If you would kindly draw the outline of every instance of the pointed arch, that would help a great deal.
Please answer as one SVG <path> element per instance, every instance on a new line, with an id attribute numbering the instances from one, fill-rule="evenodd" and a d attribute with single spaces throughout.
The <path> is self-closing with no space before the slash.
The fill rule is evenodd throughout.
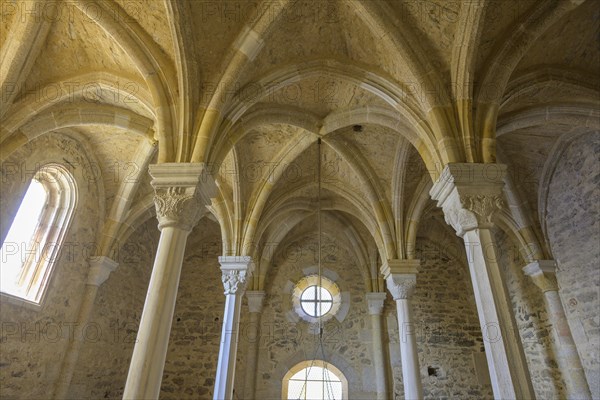
<path id="1" fill-rule="evenodd" d="M 206 160 L 220 124 L 224 116 L 223 107 L 231 101 L 227 99 L 228 90 L 232 88 L 249 64 L 260 51 L 264 44 L 264 39 L 268 36 L 269 32 L 279 20 L 281 13 L 291 4 L 291 0 L 278 0 L 272 1 L 264 0 L 261 6 L 268 2 L 268 9 L 274 11 L 262 13 L 251 25 L 244 25 L 234 43 L 233 47 L 223 59 L 228 63 L 221 69 L 222 73 L 218 80 L 217 89 L 207 104 L 202 104 L 198 114 L 201 115 L 200 124 L 195 134 L 191 162 L 197 162 Z"/>
<path id="2" fill-rule="evenodd" d="M 496 158 L 496 124 L 501 100 L 505 92 L 510 77 L 520 61 L 536 40 L 553 24 L 566 14 L 581 4 L 584 0 L 570 0 L 568 1 L 545 2 L 540 5 L 536 4 L 519 20 L 507 28 L 504 35 L 499 37 L 496 49 L 485 63 L 487 67 L 483 74 L 482 82 L 477 91 L 475 100 L 476 104 L 475 126 L 482 139 L 480 145 L 481 161 L 485 163 L 494 163 Z"/>
<path id="3" fill-rule="evenodd" d="M 421 46 L 421 41 L 410 29 L 407 25 L 393 19 L 394 14 L 388 5 L 382 2 L 350 0 L 358 14 L 371 29 L 375 37 L 388 42 L 397 53 L 397 60 L 405 63 L 412 76 L 419 82 L 417 90 L 422 94 L 420 109 L 424 111 L 435 135 L 438 150 L 443 158 L 443 164 L 450 162 L 461 162 L 464 150 L 459 146 L 458 133 L 455 127 L 454 112 L 449 94 L 441 77 Z"/>
<path id="4" fill-rule="evenodd" d="M 458 31 L 455 36 L 453 45 L 451 65 L 451 78 L 454 102 L 456 102 L 457 121 L 459 125 L 467 162 L 476 162 L 479 158 L 478 154 L 479 150 L 476 145 L 473 129 L 473 111 L 472 111 L 476 55 L 482 35 L 485 13 L 490 2 L 483 0 L 462 2 L 457 25 Z"/>
<path id="5" fill-rule="evenodd" d="M 0 94 L 0 119 L 5 115 L 20 90 L 21 85 L 29 73 L 42 49 L 52 25 L 52 20 L 50 16 L 39 14 L 47 12 L 47 7 L 44 7 L 44 0 L 35 0 L 30 12 L 19 12 L 19 16 L 24 18 L 24 22 L 13 23 L 0 52 Z M 59 12 L 59 5 L 55 5 L 55 12 Z M 6 11 L 2 4 L 2 13 Z M 22 3 L 20 6 L 25 7 Z"/>
<path id="6" fill-rule="evenodd" d="M 127 23 L 122 23 L 122 18 L 114 18 L 113 16 L 123 16 L 127 14 L 118 3 L 95 0 L 75 0 L 75 5 L 85 14 L 92 2 L 97 10 L 100 10 L 94 20 L 99 26 L 107 32 L 125 52 L 129 54 L 138 70 L 147 83 L 153 99 L 156 116 L 156 129 L 159 141 L 159 162 L 164 162 L 174 160 L 174 154 L 176 147 L 176 138 L 172 135 L 176 131 L 176 119 L 174 95 L 177 85 L 174 80 L 177 72 L 158 45 L 142 27 L 131 17 L 127 18 Z"/>

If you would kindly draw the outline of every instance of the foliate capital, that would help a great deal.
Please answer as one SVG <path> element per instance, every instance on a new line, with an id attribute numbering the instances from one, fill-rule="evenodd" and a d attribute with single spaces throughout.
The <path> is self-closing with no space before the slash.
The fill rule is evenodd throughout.
<path id="1" fill-rule="evenodd" d="M 243 295 L 246 289 L 248 280 L 254 270 L 254 264 L 250 256 L 220 256 L 219 261 L 221 265 L 222 276 L 222 280 L 225 295 L 236 294 Z"/>
<path id="2" fill-rule="evenodd" d="M 149 172 L 153 179 L 151 183 L 155 191 L 154 198 L 157 216 L 159 223 L 159 229 L 166 227 L 176 227 L 190 232 L 206 211 L 206 205 L 210 205 L 211 199 L 217 194 L 214 179 L 204 163 L 165 163 L 161 164 L 150 165 Z"/>
<path id="3" fill-rule="evenodd" d="M 386 282 L 387 287 L 395 301 L 396 300 L 405 299 L 410 299 L 414 293 L 416 286 L 416 277 L 420 264 L 420 260 L 402 260 L 397 259 L 388 261 L 382 265 L 381 272 Z"/>
<path id="4" fill-rule="evenodd" d="M 454 228 L 458 236 L 463 236 L 465 232 L 475 229 L 491 228 L 493 215 L 505 206 L 502 198 L 503 180 L 506 174 L 506 166 L 501 164 L 479 164 L 465 163 L 463 164 L 448 164 L 439 179 L 433 186 L 430 192 L 431 197 L 437 201 L 437 205 L 443 209 L 446 222 Z"/>
<path id="5" fill-rule="evenodd" d="M 533 282 L 542 292 L 553 291 L 557 291 L 558 287 L 556 277 L 556 262 L 553 260 L 537 260 L 530 263 L 523 267 L 523 271 L 525 275 L 530 276 Z"/>
<path id="6" fill-rule="evenodd" d="M 197 195 L 197 190 L 193 188 L 164 188 L 159 189 L 155 189 L 155 195 L 154 199 L 156 210 L 157 218 L 159 222 L 159 229 L 166 227 L 176 227 L 187 231 L 191 231 L 203 214 L 201 211 L 201 203 Z"/>

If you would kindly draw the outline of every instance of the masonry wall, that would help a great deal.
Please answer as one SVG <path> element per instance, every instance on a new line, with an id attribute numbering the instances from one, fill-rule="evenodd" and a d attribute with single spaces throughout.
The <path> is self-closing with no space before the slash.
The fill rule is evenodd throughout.
<path id="1" fill-rule="evenodd" d="M 13 302 L 3 294 L 0 298 L 1 337 L 0 342 L 0 398 L 5 399 L 46 399 L 53 388 L 59 372 L 60 362 L 70 339 L 82 295 L 88 268 L 87 258 L 93 249 L 102 217 L 98 207 L 99 189 L 91 171 L 89 153 L 83 141 L 75 135 L 51 133 L 39 138 L 15 151 L 2 165 L 2 189 L 0 193 L 0 215 L 4 232 L 8 230 L 23 196 L 36 169 L 48 162 L 59 163 L 70 169 L 79 189 L 79 199 L 70 228 L 65 236 L 63 250 L 54 265 L 54 269 L 41 308 Z"/>
<path id="2" fill-rule="evenodd" d="M 106 282 L 99 288 L 94 307 L 87 325 L 89 333 L 85 336 L 69 392 L 69 399 L 122 399 L 123 392 L 127 376 L 142 312 L 159 237 L 156 218 L 150 218 L 124 243 L 112 255 L 119 265 Z"/>
<path id="3" fill-rule="evenodd" d="M 556 166 L 548 192 L 547 219 L 547 234 L 553 255 L 558 265 L 557 277 L 560 288 L 559 292 L 587 377 L 594 399 L 600 399 L 600 317 L 598 311 L 600 307 L 599 295 L 600 279 L 600 248 L 599 201 L 600 165 L 598 159 L 600 152 L 600 134 L 596 132 L 580 136 L 565 149 Z"/>
<path id="4" fill-rule="evenodd" d="M 549 322 L 542 294 L 538 287 L 534 285 L 530 278 L 524 275 L 522 269 L 527 263 L 522 257 L 516 244 L 512 242 L 502 231 L 498 230 L 495 235 L 497 247 L 497 254 L 511 302 L 517 326 L 535 393 L 538 399 L 560 399 L 565 398 L 565 389 L 564 382 L 556 361 L 556 355 L 552 352 L 551 335 L 552 326 Z"/>
<path id="5" fill-rule="evenodd" d="M 216 222 L 203 218 L 190 234 L 185 253 L 160 395 L 160 399 L 212 399 L 218 357 L 224 302 L 218 259 L 221 252 L 220 230 Z M 71 399 L 121 399 L 127 376 L 146 295 L 159 237 L 156 218 L 151 218 L 134 232 L 118 253 L 120 265 L 100 289 L 89 324 L 103 333 L 98 340 L 86 340 L 81 352 L 69 394 Z"/>
<path id="6" fill-rule="evenodd" d="M 343 244 L 330 237 L 324 243 L 324 248 L 330 249 L 324 257 L 323 267 L 337 276 L 336 282 L 349 304 L 347 315 L 341 322 L 334 318 L 324 324 L 323 354 L 317 347 L 318 342 L 317 337 L 311 332 L 309 323 L 303 321 L 295 322 L 286 315 L 292 311 L 290 288 L 305 276 L 303 269 L 316 265 L 315 250 L 316 237 L 312 236 L 299 239 L 289 243 L 297 249 L 293 252 L 282 252 L 277 256 L 266 278 L 267 282 L 265 304 L 260 322 L 261 332 L 257 373 L 256 399 L 281 399 L 282 391 L 282 380 L 290 368 L 302 361 L 318 358 L 331 362 L 345 374 L 349 384 L 350 399 L 372 399 L 376 396 L 374 384 L 374 373 L 372 361 L 372 343 L 370 339 L 370 317 L 367 312 L 364 281 L 359 269 L 351 254 Z"/>
<path id="7" fill-rule="evenodd" d="M 194 400 L 211 399 L 213 395 L 220 344 L 221 330 L 225 300 L 218 257 L 222 254 L 220 231 L 218 224 L 204 217 L 190 234 L 187 244 L 171 332 L 161 389 L 160 398 L 166 400 L 171 399 L 175 400 L 186 399 Z"/>
<path id="8" fill-rule="evenodd" d="M 16 151 L 3 165 L 0 213 L 5 233 L 37 164 L 68 161 L 76 167 L 72 170 L 80 190 L 79 203 L 65 241 L 67 245 L 57 260 L 44 303 L 39 309 L 1 299 L 0 304 L 1 325 L 0 372 L 2 399 L 46 398 L 54 386 L 83 294 L 88 264 L 103 219 L 98 182 L 91 178 L 89 152 L 77 136 L 50 133 Z M 548 193 L 547 236 L 557 264 L 560 295 L 595 399 L 600 398 L 599 351 L 600 332 L 598 288 L 600 263 L 598 214 L 600 138 L 597 134 L 579 137 L 565 151 L 558 162 Z M 423 261 L 413 304 L 421 373 L 426 398 L 492 398 L 491 389 L 477 365 L 482 359 L 483 343 L 466 264 L 438 243 L 420 239 L 416 256 Z M 120 246 L 114 257 L 120 266 L 99 290 L 68 397 L 72 399 L 121 399 L 159 236 L 156 219 L 151 218 Z M 214 387 L 224 302 L 218 261 L 220 236 L 218 224 L 204 218 L 190 235 L 186 251 L 161 392 L 161 399 L 211 399 Z M 256 399 L 280 399 L 282 378 L 291 366 L 314 356 L 316 341 L 306 322 L 294 322 L 288 317 L 291 301 L 287 288 L 304 276 L 303 268 L 314 265 L 314 238 L 306 237 L 296 243 L 301 252 L 279 254 L 267 280 L 267 294 L 261 325 Z M 340 244 L 323 265 L 338 276 L 337 282 L 349 302 L 348 314 L 342 321 L 332 320 L 325 325 L 325 352 L 336 366 L 347 374 L 352 399 L 371 399 L 375 394 L 370 319 L 366 310 L 364 280 L 348 248 Z M 520 271 L 524 263 L 505 234 L 496 232 L 499 255 L 537 398 L 564 398 L 564 388 L 550 349 L 549 325 L 540 292 Z M 384 313 L 388 335 L 389 369 L 394 398 L 403 399 L 403 392 L 395 305 L 389 295 Z M 248 338 L 243 335 L 248 307 L 243 306 L 236 386 L 237 398 L 242 398 Z"/>
<path id="9" fill-rule="evenodd" d="M 491 386 L 486 383 L 485 371 L 476 370 L 476 362 L 485 363 L 482 334 L 480 328 L 467 265 L 452 255 L 461 250 L 459 241 L 432 242 L 421 237 L 417 242 L 417 258 L 421 260 L 421 267 L 417 279 L 417 287 L 412 301 L 415 333 L 425 399 L 455 398 L 466 399 L 492 399 Z M 395 399 L 404 399 L 400 353 L 399 335 L 395 302 L 388 296 L 385 312 L 389 337 L 389 347 Z"/>

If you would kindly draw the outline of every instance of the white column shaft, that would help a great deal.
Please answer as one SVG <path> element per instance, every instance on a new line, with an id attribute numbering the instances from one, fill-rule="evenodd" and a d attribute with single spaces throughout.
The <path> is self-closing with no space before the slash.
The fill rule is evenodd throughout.
<path id="1" fill-rule="evenodd" d="M 415 329 L 412 320 L 410 301 L 407 299 L 397 299 L 396 301 L 398 318 L 399 334 L 402 367 L 404 391 L 406 400 L 415 400 L 423 398 L 423 394 L 417 350 L 416 342 Z"/>
<path id="2" fill-rule="evenodd" d="M 497 261 L 494 241 L 489 229 L 476 229 L 465 232 L 464 238 L 471 277 L 486 353 L 491 379 L 494 397 L 498 399 L 531 399 L 535 397 L 515 321 L 512 310 L 512 305 L 509 299 Z"/>
<path id="3" fill-rule="evenodd" d="M 507 167 L 501 164 L 451 163 L 446 165 L 441 175 L 430 191 L 431 196 L 443 210 L 446 222 L 464 239 L 475 298 L 479 317 L 494 396 L 498 399 L 531 399 L 535 397 L 525 357 L 513 312 L 513 308 L 498 263 L 495 242 L 490 230 L 493 226 L 494 215 L 504 208 L 503 190 Z"/>
<path id="4" fill-rule="evenodd" d="M 186 243 L 189 231 L 169 226 L 162 228 L 156 256 L 138 332 L 124 392 L 123 398 L 132 400 L 145 399 L 158 399 L 161 384 L 174 310 Z"/>
<path id="5" fill-rule="evenodd" d="M 234 294 L 226 294 L 226 298 L 223 321 L 220 347 L 215 384 L 214 400 L 231 400 L 233 397 L 233 390 L 236 360 L 239 331 L 239 323 L 242 299 L 242 293 L 238 292 Z"/>
<path id="6" fill-rule="evenodd" d="M 221 266 L 224 293 L 226 297 L 219 355 L 216 374 L 214 394 L 214 400 L 229 400 L 233 398 L 233 392 L 239 331 L 239 326 L 242 298 L 245 292 L 248 279 L 251 275 L 254 269 L 254 265 L 250 256 L 222 256 L 218 258 Z M 249 298 L 249 306 L 251 302 Z"/>

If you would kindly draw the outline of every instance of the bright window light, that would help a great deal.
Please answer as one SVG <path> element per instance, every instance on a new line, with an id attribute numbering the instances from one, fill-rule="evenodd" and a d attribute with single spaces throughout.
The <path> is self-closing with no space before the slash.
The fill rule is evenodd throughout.
<path id="1" fill-rule="evenodd" d="M 311 365 L 294 374 L 289 380 L 288 385 L 288 400 L 341 400 L 342 396 L 343 388 L 341 379 L 334 373 L 327 368 Z"/>
<path id="2" fill-rule="evenodd" d="M 43 184 L 33 178 L 15 217 L 5 240 L 0 251 L 0 291 L 22 297 L 27 288 L 22 282 L 22 275 L 23 267 L 29 256 L 38 257 L 42 254 L 39 245 L 34 240 L 34 235 L 37 229 L 42 212 L 47 201 L 47 194 Z"/>
<path id="3" fill-rule="evenodd" d="M 0 292 L 10 300 L 24 301 L 36 305 L 41 305 L 56 261 L 60 255 L 60 248 L 77 205 L 77 185 L 72 175 L 62 164 L 48 163 L 41 167 L 33 177 L 0 250 Z"/>
<path id="4" fill-rule="evenodd" d="M 300 300 L 302 308 L 307 314 L 313 317 L 319 317 L 325 315 L 331 310 L 333 303 L 333 297 L 329 291 L 321 286 L 315 285 L 314 286 L 310 286 L 304 290 L 300 297 Z"/>

